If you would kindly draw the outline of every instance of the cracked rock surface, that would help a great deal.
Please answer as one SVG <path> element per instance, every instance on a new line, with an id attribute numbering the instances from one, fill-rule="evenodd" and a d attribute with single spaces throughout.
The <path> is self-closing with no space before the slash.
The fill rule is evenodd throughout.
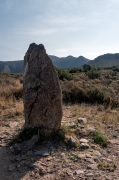
<path id="1" fill-rule="evenodd" d="M 24 58 L 24 80 L 23 84 L 24 90 L 24 102 L 25 122 L 25 126 L 28 127 L 38 127 L 40 126 L 46 129 L 59 129 L 61 125 L 62 111 L 62 102 L 61 91 L 59 81 L 54 67 L 51 60 L 46 53 L 46 51 L 43 45 L 42 44 L 38 45 L 35 44 L 35 43 L 31 43 L 29 47 Z"/>

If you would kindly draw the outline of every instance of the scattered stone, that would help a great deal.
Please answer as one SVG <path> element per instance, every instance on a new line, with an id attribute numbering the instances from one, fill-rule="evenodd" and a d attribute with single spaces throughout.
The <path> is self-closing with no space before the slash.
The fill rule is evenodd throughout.
<path id="1" fill-rule="evenodd" d="M 112 110 L 111 113 L 118 113 L 118 111 L 116 110 Z"/>
<path id="2" fill-rule="evenodd" d="M 68 124 L 68 127 L 72 128 L 76 128 L 77 125 L 73 122 L 72 122 Z"/>
<path id="3" fill-rule="evenodd" d="M 27 165 L 29 166 L 28 167 L 32 169 L 40 168 L 38 166 L 31 163 Z"/>
<path id="4" fill-rule="evenodd" d="M 31 43 L 33 44 L 30 44 L 29 48 L 24 58 L 24 79 L 23 83 L 24 95 L 24 100 L 25 122 L 25 126 L 26 128 L 41 127 L 43 131 L 47 134 L 52 132 L 52 130 L 56 129 L 56 130 L 60 129 L 61 125 L 62 113 L 62 99 L 61 90 L 57 74 L 51 60 L 47 54 L 43 44 L 37 45 L 35 43 Z"/>
<path id="5" fill-rule="evenodd" d="M 102 154 L 98 151 L 94 151 L 93 154 L 99 157 L 102 157 Z"/>
<path id="6" fill-rule="evenodd" d="M 51 161 L 52 159 L 52 157 L 48 157 L 47 160 L 47 161 Z"/>
<path id="7" fill-rule="evenodd" d="M 76 169 L 75 174 L 80 175 L 78 174 L 83 174 L 85 172 L 82 170 L 77 170 Z"/>
<path id="8" fill-rule="evenodd" d="M 86 139 L 81 138 L 83 139 L 80 139 L 80 143 L 88 143 L 90 141 Z"/>
<path id="9" fill-rule="evenodd" d="M 82 123 L 86 124 L 87 123 L 87 119 L 85 118 L 79 117 L 81 118 L 76 119 L 78 120 L 78 123 Z"/>
<path id="10" fill-rule="evenodd" d="M 85 174 L 86 176 L 91 177 L 93 176 L 93 173 L 89 173 Z"/>
<path id="11" fill-rule="evenodd" d="M 71 136 L 69 140 L 70 141 L 68 141 L 70 146 L 77 146 L 77 142 L 78 143 L 80 142 L 75 138 Z"/>
<path id="12" fill-rule="evenodd" d="M 87 132 L 89 135 L 93 135 L 96 131 L 97 130 L 93 127 L 89 125 L 87 125 Z"/>
<path id="13" fill-rule="evenodd" d="M 91 158 L 93 157 L 89 154 L 86 154 L 85 157 L 87 158 Z"/>
<path id="14" fill-rule="evenodd" d="M 91 164 L 94 164 L 95 163 L 93 158 L 86 158 L 85 161 Z"/>
<path id="15" fill-rule="evenodd" d="M 73 176 L 73 175 L 72 171 L 68 170 L 66 171 L 69 176 Z"/>
<path id="16" fill-rule="evenodd" d="M 97 145 L 93 144 L 91 144 L 91 148 L 92 148 L 96 150 L 97 149 Z"/>
<path id="17" fill-rule="evenodd" d="M 95 164 L 91 164 L 87 166 L 87 169 L 96 170 L 98 169 L 96 162 Z"/>
<path id="18" fill-rule="evenodd" d="M 81 130 L 85 128 L 85 126 L 81 124 L 78 125 L 78 126 Z"/>
<path id="19" fill-rule="evenodd" d="M 81 159 L 85 159 L 86 155 L 85 157 L 85 154 L 78 154 L 78 158 Z"/>
<path id="20" fill-rule="evenodd" d="M 89 148 L 89 144 L 87 143 L 81 143 L 80 146 L 81 149 L 88 149 Z"/>
<path id="21" fill-rule="evenodd" d="M 33 155 L 40 156 L 49 156 L 50 154 L 50 153 L 49 149 L 42 149 L 33 153 L 35 154 Z"/>

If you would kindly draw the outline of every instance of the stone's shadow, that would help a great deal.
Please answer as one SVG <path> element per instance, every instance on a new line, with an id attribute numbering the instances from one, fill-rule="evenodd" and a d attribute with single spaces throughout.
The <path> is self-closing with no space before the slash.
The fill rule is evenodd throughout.
<path id="1" fill-rule="evenodd" d="M 61 147 L 61 143 L 62 143 L 61 139 L 60 140 L 58 138 L 61 138 L 60 136 L 57 138 L 57 133 L 53 134 L 52 138 L 55 138 L 51 140 L 51 136 L 48 140 L 47 138 L 43 136 L 40 141 L 39 139 L 38 141 L 38 136 L 36 135 L 30 137 L 31 133 L 30 134 L 25 131 L 20 134 L 21 136 L 17 137 L 19 139 L 13 139 L 15 140 L 9 143 L 11 144 L 6 145 L 0 149 L 0 172 L 1 170 L 0 176 L 0 180 L 20 180 L 33 179 L 34 177 L 38 179 L 46 178 L 46 175 L 48 179 L 49 178 L 55 174 L 49 172 L 51 172 L 56 171 L 56 167 L 54 170 L 53 166 L 49 168 L 49 160 L 47 159 L 51 158 L 52 160 L 52 154 Z M 31 138 L 28 140 L 29 139 L 22 141 L 22 139 L 21 139 L 22 135 L 26 136 L 27 134 L 27 138 Z M 36 140 L 36 144 L 31 142 Z M 46 138 L 47 140 L 44 139 Z"/>
<path id="2" fill-rule="evenodd" d="M 35 147 L 34 146 L 34 150 L 30 150 L 25 153 L 18 153 L 19 148 L 18 146 L 10 147 L 9 146 L 1 147 L 0 152 L 0 172 L 1 170 L 0 176 L 0 180 L 22 180 L 31 179 L 36 176 L 40 179 L 40 178 L 44 177 L 44 173 L 46 175 L 47 170 L 48 168 L 47 159 L 53 154 L 56 149 L 56 145 L 50 142 L 45 142 L 42 144 L 40 144 Z"/>

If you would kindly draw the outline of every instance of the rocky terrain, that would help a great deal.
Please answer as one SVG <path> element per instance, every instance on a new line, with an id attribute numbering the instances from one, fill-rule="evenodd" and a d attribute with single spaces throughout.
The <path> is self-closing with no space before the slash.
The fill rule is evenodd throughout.
<path id="1" fill-rule="evenodd" d="M 105 69 L 100 71 L 101 76 L 97 78 L 91 79 L 89 77 L 85 72 L 77 72 L 73 74 L 74 78 L 73 80 L 60 80 L 63 94 L 63 99 L 67 101 L 67 104 L 63 103 L 63 115 L 61 129 L 51 137 L 49 139 L 40 134 L 40 130 L 38 130 L 33 133 L 27 131 L 23 131 L 23 127 L 25 122 L 23 103 L 23 78 L 22 74 L 8 74 L 0 73 L 0 180 L 30 180 L 37 179 L 44 180 L 48 179 L 55 180 L 80 179 L 91 180 L 95 179 L 108 180 L 119 180 L 119 108 L 118 104 L 119 92 L 119 72 L 115 73 L 112 69 Z M 97 94 L 89 93 L 90 88 L 95 88 L 99 88 L 94 91 Z M 90 97 L 89 101 L 83 101 L 86 99 L 80 99 L 85 96 Z M 89 102 L 92 100 L 96 100 L 91 103 Z M 106 101 L 110 100 L 108 104 Z"/>
<path id="2" fill-rule="evenodd" d="M 19 138 L 19 142 L 14 143 L 11 145 L 8 144 L 15 136 L 21 129 L 24 123 L 24 118 L 22 113 L 16 116 L 8 113 L 12 112 L 16 107 L 15 103 L 14 106 L 8 109 L 3 110 L 0 117 L 0 159 L 0 180 L 31 180 L 35 179 L 44 180 L 48 179 L 51 180 L 83 179 L 88 180 L 95 180 L 93 179 L 102 180 L 119 180 L 119 117 L 119 113 L 118 109 L 114 110 L 105 110 L 102 106 L 76 105 L 63 105 L 63 110 L 62 129 L 65 133 L 65 138 L 63 141 L 56 139 L 54 140 L 40 141 L 40 137 L 36 144 L 32 144 L 27 151 L 23 151 L 24 149 L 24 144 L 31 144 L 31 140 L 29 140 L 22 142 Z M 107 142 L 107 147 L 104 147 L 98 144 L 96 144 L 92 138 L 92 136 L 97 130 L 104 134 L 106 138 Z M 112 117 L 110 119 L 104 117 Z M 22 102 L 18 102 L 21 103 L 22 107 Z"/>

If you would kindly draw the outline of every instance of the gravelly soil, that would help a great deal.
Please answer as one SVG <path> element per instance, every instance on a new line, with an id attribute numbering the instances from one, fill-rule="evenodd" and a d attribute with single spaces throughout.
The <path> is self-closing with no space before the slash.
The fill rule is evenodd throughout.
<path id="1" fill-rule="evenodd" d="M 18 146 L 9 146 L 8 144 L 9 140 L 12 136 L 14 134 L 14 130 L 19 128 L 23 123 L 23 117 L 15 122 L 12 118 L 8 120 L 2 117 L 0 117 L 0 160 L 0 180 L 32 180 L 36 179 L 43 180 L 70 180 L 74 179 L 76 180 L 80 179 L 85 180 L 119 180 L 119 140 L 118 133 L 115 137 L 111 135 L 111 132 L 118 132 L 118 126 L 109 127 L 106 131 L 109 142 L 107 148 L 102 148 L 98 145 L 94 143 L 90 137 L 84 133 L 86 136 L 81 135 L 79 139 L 84 138 L 88 140 L 89 148 L 80 149 L 80 147 L 72 147 L 67 146 L 67 144 L 59 142 L 53 141 L 54 142 L 48 141 L 41 144 L 37 144 L 34 148 L 30 150 L 25 153 L 19 153 L 14 150 L 18 150 Z M 69 122 L 69 124 L 75 120 L 75 116 L 72 116 L 72 111 L 70 106 L 64 108 L 64 114 L 62 123 Z M 100 169 L 99 164 L 102 163 L 102 167 L 105 163 L 107 165 L 105 170 Z M 83 129 L 85 133 L 87 130 L 87 126 L 91 124 L 88 120 L 88 122 Z M 40 152 L 40 156 L 35 155 Z M 95 128 L 93 123 L 90 125 Z M 107 167 L 107 166 L 111 166 L 111 168 Z M 42 155 L 41 151 L 44 153 Z"/>

